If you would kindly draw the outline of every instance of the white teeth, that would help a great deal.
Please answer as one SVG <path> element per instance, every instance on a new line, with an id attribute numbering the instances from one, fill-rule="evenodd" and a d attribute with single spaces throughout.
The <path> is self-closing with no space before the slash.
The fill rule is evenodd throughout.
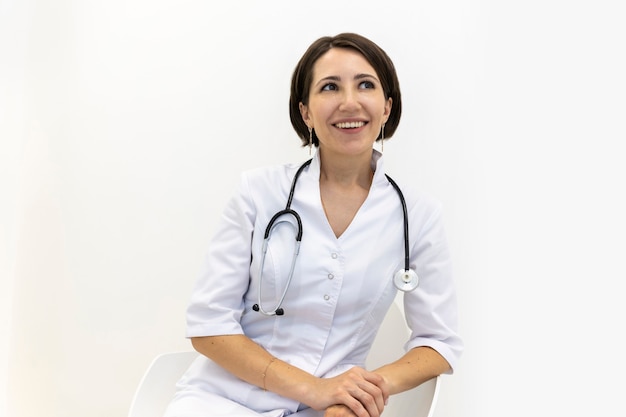
<path id="1" fill-rule="evenodd" d="M 365 123 L 361 121 L 362 122 L 355 122 L 337 123 L 335 126 L 339 128 L 357 128 L 363 126 Z"/>

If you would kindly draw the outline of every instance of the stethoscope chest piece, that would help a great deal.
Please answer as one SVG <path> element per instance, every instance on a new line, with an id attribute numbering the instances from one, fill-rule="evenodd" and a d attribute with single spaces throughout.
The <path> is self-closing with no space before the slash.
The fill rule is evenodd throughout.
<path id="1" fill-rule="evenodd" d="M 394 284 L 398 289 L 402 291 L 407 292 L 413 291 L 417 287 L 419 283 L 419 279 L 417 273 L 412 269 L 400 269 L 394 276 Z"/>

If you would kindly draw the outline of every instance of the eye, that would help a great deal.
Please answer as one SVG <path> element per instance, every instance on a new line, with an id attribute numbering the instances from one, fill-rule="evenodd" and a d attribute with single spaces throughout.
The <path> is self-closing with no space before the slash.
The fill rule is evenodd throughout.
<path id="1" fill-rule="evenodd" d="M 373 89 L 375 88 L 375 84 L 373 82 L 369 81 L 364 81 L 359 84 L 359 88 L 366 89 Z"/>
<path id="2" fill-rule="evenodd" d="M 334 83 L 327 83 L 329 84 L 325 84 L 322 88 L 321 91 L 336 91 L 337 89 L 337 85 Z"/>

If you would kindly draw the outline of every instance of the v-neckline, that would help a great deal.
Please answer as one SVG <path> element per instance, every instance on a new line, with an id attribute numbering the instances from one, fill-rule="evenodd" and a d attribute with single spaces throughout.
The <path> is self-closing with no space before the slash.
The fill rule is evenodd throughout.
<path id="1" fill-rule="evenodd" d="M 337 241 L 344 240 L 350 233 L 354 226 L 362 216 L 361 212 L 363 212 L 371 198 L 371 194 L 373 190 L 381 180 L 380 176 L 378 172 L 381 168 L 380 161 L 381 154 L 374 150 L 372 165 L 373 172 L 372 181 L 363 201 L 355 211 L 350 221 L 339 235 L 335 234 L 322 200 L 320 178 L 320 167 L 319 154 L 314 154 L 312 163 L 307 170 L 307 178 L 314 183 L 315 189 L 315 195 L 320 215 L 326 225 L 330 235 Z"/>
<path id="2" fill-rule="evenodd" d="M 337 240 L 340 240 L 347 233 L 358 218 L 360 212 L 367 201 L 371 190 L 371 184 L 367 190 L 363 189 L 364 195 L 358 196 L 363 198 L 359 203 L 355 203 L 352 207 L 347 209 L 347 214 L 344 210 L 345 205 L 339 199 L 333 203 L 328 201 L 329 195 L 326 199 L 323 197 L 321 181 L 318 181 L 318 189 L 319 199 L 323 214 L 330 229 Z M 341 191 L 334 193 L 337 195 L 341 195 Z"/>

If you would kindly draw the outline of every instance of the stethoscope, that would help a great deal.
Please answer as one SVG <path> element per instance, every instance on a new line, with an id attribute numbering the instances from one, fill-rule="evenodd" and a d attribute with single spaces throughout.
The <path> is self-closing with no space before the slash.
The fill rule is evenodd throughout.
<path id="1" fill-rule="evenodd" d="M 267 316 L 279 316 L 284 315 L 284 310 L 281 306 L 292 281 L 295 265 L 299 251 L 303 232 L 301 219 L 298 213 L 290 208 L 293 198 L 295 188 L 298 178 L 303 170 L 313 161 L 309 159 L 300 166 L 295 175 L 292 181 L 289 195 L 285 209 L 278 212 L 270 219 L 265 231 L 262 247 L 262 255 L 260 265 L 258 292 L 258 302 L 252 306 L 253 310 L 261 313 Z M 264 310 L 261 304 L 261 292 L 264 266 L 268 244 L 273 230 L 277 225 L 284 222 L 294 227 L 296 234 L 295 241 L 296 241 L 287 282 L 279 300 L 276 306 L 271 310 Z M 386 178 L 396 191 L 400 200 L 403 212 L 404 240 L 404 268 L 399 270 L 394 276 L 393 281 L 397 289 L 406 292 L 412 291 L 418 286 L 419 280 L 418 276 L 414 270 L 409 267 L 409 239 L 408 216 L 406 204 L 403 194 L 399 187 L 392 178 L 385 174 Z M 293 217 L 296 221 L 297 227 L 285 219 L 278 220 L 284 215 Z"/>

